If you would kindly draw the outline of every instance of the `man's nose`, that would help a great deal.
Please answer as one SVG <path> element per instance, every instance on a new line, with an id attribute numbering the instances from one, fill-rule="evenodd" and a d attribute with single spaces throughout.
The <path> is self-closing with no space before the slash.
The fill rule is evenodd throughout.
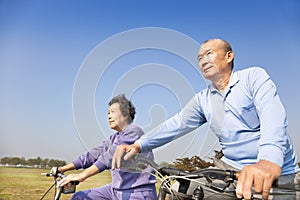
<path id="1" fill-rule="evenodd" d="M 207 56 L 203 56 L 203 57 L 199 63 L 200 66 L 203 67 L 209 63 L 209 60 Z"/>
<path id="2" fill-rule="evenodd" d="M 200 68 L 204 68 L 208 63 L 209 62 L 205 62 L 201 61 L 199 63 Z"/>

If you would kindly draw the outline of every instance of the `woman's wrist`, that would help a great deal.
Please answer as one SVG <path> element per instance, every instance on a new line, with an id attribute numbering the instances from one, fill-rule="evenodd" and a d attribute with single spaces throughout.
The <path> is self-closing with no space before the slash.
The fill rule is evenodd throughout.
<path id="1" fill-rule="evenodd" d="M 64 172 L 63 167 L 58 167 L 58 171 L 62 173 Z"/>

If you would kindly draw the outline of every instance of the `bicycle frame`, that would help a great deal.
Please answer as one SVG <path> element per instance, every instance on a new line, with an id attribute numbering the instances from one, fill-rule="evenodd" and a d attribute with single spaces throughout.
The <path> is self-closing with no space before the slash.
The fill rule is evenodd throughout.
<path id="1" fill-rule="evenodd" d="M 127 170 L 138 172 L 145 171 L 146 168 L 151 168 L 156 171 L 156 174 L 151 174 L 158 178 L 161 182 L 158 194 L 158 200 L 163 200 L 167 199 L 172 200 L 194 200 L 223 199 L 221 200 L 230 199 L 237 199 L 235 192 L 236 187 L 235 182 L 238 178 L 239 172 L 228 170 L 224 170 L 213 168 L 207 168 L 192 172 L 189 172 L 167 167 L 160 167 L 153 161 L 141 156 L 136 156 L 130 166 L 122 166 Z M 296 197 L 296 193 L 295 189 L 282 187 L 277 184 L 277 180 L 275 180 L 270 195 L 272 197 L 284 199 L 288 196 L 292 198 Z M 252 199 L 262 199 L 261 194 L 256 194 L 253 189 Z"/>
<path id="2" fill-rule="evenodd" d="M 158 194 L 158 200 L 164 200 L 168 197 L 169 199 L 200 200 L 204 199 L 207 190 L 213 194 L 222 194 L 222 198 L 227 196 L 231 199 L 236 197 L 235 192 L 234 180 L 237 180 L 238 173 L 234 171 L 217 169 L 213 168 L 202 169 L 197 171 L 192 172 L 188 172 L 168 167 L 160 167 L 153 161 L 141 156 L 137 156 L 133 159 L 136 161 L 130 163 L 132 164 L 125 167 L 125 170 L 136 171 L 145 171 L 145 169 L 149 167 L 156 171 L 156 174 L 151 174 L 158 178 L 161 182 Z"/>
<path id="3" fill-rule="evenodd" d="M 223 198 L 227 197 L 231 199 L 236 197 L 235 192 L 234 180 L 236 180 L 236 172 L 232 171 L 227 171 L 213 168 L 203 169 L 193 172 L 186 172 L 178 170 L 171 168 L 165 168 L 163 167 L 158 170 L 164 177 L 160 187 L 158 199 L 160 200 L 164 200 L 167 195 L 172 197 L 172 199 L 182 199 L 201 200 L 205 197 L 214 196 L 214 200 L 217 195 L 221 194 Z M 172 185 L 172 181 L 176 181 Z"/>
<path id="4" fill-rule="evenodd" d="M 227 197 L 230 199 L 235 199 L 235 188 L 233 185 L 235 179 L 232 174 L 232 171 L 227 171 L 212 169 L 205 169 L 197 171 L 194 175 L 186 175 L 182 174 L 178 175 L 165 174 L 158 193 L 158 200 L 165 200 L 167 196 L 171 199 L 180 199 L 201 200 L 210 196 L 213 196 L 213 199 L 217 199 L 216 196 L 220 195 L 224 198 Z"/>

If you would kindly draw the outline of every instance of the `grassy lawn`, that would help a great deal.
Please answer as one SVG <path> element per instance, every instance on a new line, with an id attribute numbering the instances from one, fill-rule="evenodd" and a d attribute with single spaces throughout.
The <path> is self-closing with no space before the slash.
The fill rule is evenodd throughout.
<path id="1" fill-rule="evenodd" d="M 39 200 L 48 189 L 53 183 L 53 177 L 46 177 L 39 175 L 42 173 L 51 171 L 48 169 L 34 169 L 16 168 L 12 168 L 0 167 L 0 200 L 7 200 L 26 199 Z M 111 182 L 110 171 L 106 171 L 98 175 L 91 177 L 84 182 L 79 184 L 76 189 L 76 191 L 97 187 L 104 185 Z M 45 199 L 49 200 L 53 199 L 54 193 L 54 189 L 44 198 Z M 65 195 L 63 193 L 60 199 L 65 200 L 70 198 L 72 194 Z M 78 173 L 78 171 L 74 171 L 69 173 Z"/>

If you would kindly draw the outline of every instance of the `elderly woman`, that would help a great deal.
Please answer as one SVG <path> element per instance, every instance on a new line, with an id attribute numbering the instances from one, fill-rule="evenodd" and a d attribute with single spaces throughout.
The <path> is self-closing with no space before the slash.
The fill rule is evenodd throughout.
<path id="1" fill-rule="evenodd" d="M 123 95 L 115 96 L 109 103 L 108 120 L 111 129 L 115 130 L 116 132 L 110 136 L 109 140 L 104 141 L 101 145 L 82 155 L 75 161 L 62 167 L 57 168 L 59 171 L 64 172 L 70 170 L 83 168 L 85 170 L 77 174 L 69 174 L 66 178 L 62 179 L 60 185 L 62 186 L 72 181 L 78 181 L 83 182 L 89 177 L 111 168 L 111 161 L 116 147 L 121 144 L 132 144 L 144 134 L 143 130 L 139 127 L 132 124 L 135 116 L 135 109 L 131 102 Z M 109 200 L 112 199 L 116 200 L 141 199 L 156 199 L 155 177 L 146 172 L 138 173 L 127 172 L 117 169 L 112 171 L 111 169 L 112 183 L 101 187 L 77 192 L 72 197 L 72 199 L 105 199 Z M 151 159 L 155 159 L 151 150 L 146 155 Z"/>

